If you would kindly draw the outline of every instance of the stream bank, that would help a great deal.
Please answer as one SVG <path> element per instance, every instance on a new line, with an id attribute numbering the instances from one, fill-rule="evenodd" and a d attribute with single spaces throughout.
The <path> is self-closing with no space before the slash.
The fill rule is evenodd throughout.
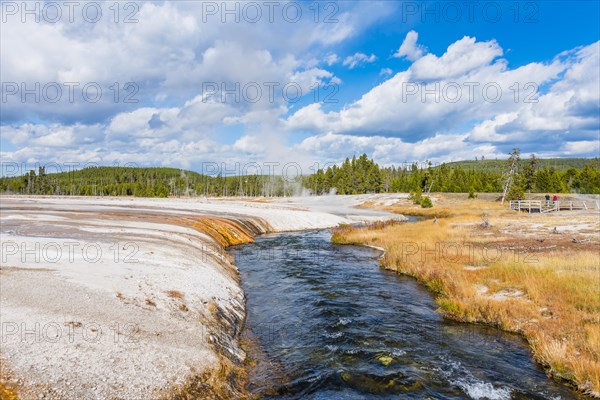
<path id="1" fill-rule="evenodd" d="M 230 248 L 242 278 L 242 285 L 247 297 L 247 315 L 246 328 L 260 343 L 263 353 L 258 372 L 251 374 L 249 387 L 253 396 L 268 399 L 393 399 L 400 397 L 407 399 L 493 399 L 497 400 L 528 399 L 578 399 L 582 397 L 567 388 L 548 379 L 543 370 L 533 362 L 526 343 L 519 336 L 488 327 L 456 323 L 445 319 L 436 312 L 437 306 L 430 293 L 413 279 L 379 268 L 378 262 L 379 252 L 365 247 L 335 245 L 331 243 L 329 230 L 264 235 L 256 238 L 254 243 Z M 274 380 L 271 371 L 276 371 L 277 375 Z"/>

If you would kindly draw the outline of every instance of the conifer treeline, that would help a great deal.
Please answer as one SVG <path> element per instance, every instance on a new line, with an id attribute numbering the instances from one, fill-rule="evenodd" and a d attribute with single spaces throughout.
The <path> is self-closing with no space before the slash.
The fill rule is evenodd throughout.
<path id="1" fill-rule="evenodd" d="M 51 174 L 46 174 L 43 167 L 39 167 L 37 173 L 33 170 L 23 176 L 0 178 L 0 192 L 5 193 L 48 195 L 112 196 L 158 197 L 179 196 L 287 196 L 295 195 L 300 184 L 275 176 L 251 175 L 224 177 L 220 175 L 214 177 L 174 168 L 140 168 L 118 167 L 91 167 L 80 170 Z"/>
<path id="2" fill-rule="evenodd" d="M 406 168 L 381 168 L 364 154 L 359 158 L 346 159 L 341 166 L 333 166 L 305 178 L 305 187 L 317 194 L 329 193 L 335 188 L 339 194 L 351 194 L 393 192 L 412 192 L 416 191 L 449 192 L 465 193 L 470 192 L 487 192 L 491 193 L 503 191 L 503 173 L 499 171 L 444 165 L 434 167 L 430 165 L 421 169 L 416 163 Z M 532 192 L 554 192 L 561 193 L 572 192 L 600 194 L 600 159 L 592 159 L 582 168 L 569 168 L 563 173 L 552 167 L 539 168 L 539 161 L 534 155 L 524 163 L 514 180 L 517 185 L 523 185 L 522 190 Z"/>
<path id="3" fill-rule="evenodd" d="M 420 167 L 414 164 L 406 168 L 387 167 L 382 168 L 364 154 L 357 158 L 347 159 L 339 166 L 334 166 L 294 180 L 279 176 L 252 175 L 236 176 L 210 176 L 172 168 L 93 167 L 80 170 L 47 175 L 42 167 L 23 176 L 0 178 L 0 193 L 57 195 L 162 197 L 175 196 L 264 196 L 269 197 L 299 195 L 304 188 L 314 194 L 326 194 L 330 193 L 349 194 L 427 191 L 438 192 L 503 192 L 503 172 L 446 165 Z M 515 178 L 515 184 L 524 191 L 561 193 L 572 192 L 600 194 L 600 159 L 592 159 L 582 168 L 569 168 L 562 172 L 552 167 L 539 168 L 539 162 L 534 156 L 525 162 Z"/>

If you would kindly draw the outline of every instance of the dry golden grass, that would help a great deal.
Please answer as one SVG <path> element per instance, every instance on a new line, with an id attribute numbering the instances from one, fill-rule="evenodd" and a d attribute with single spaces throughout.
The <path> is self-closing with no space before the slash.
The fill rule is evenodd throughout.
<path id="1" fill-rule="evenodd" d="M 525 215 L 508 210 L 498 203 L 479 200 L 446 199 L 438 194 L 438 204 L 432 209 L 422 210 L 426 213 L 443 210 L 444 219 L 438 214 L 439 224 L 434 224 L 430 219 L 413 223 L 383 225 L 376 229 L 343 227 L 334 232 L 333 240 L 337 243 L 375 245 L 386 249 L 382 262 L 384 267 L 415 277 L 434 292 L 441 311 L 447 316 L 461 321 L 490 324 L 506 330 L 523 334 L 529 342 L 536 360 L 543 365 L 553 377 L 570 382 L 583 392 L 600 398 L 600 245 L 598 241 L 600 229 L 600 216 L 596 213 L 584 215 L 565 212 L 548 215 Z M 572 242 L 572 234 L 551 234 L 549 226 L 568 227 L 575 219 L 589 223 L 594 227 L 585 235 L 590 240 L 583 244 Z M 400 204 L 387 208 L 400 213 L 411 205 Z M 487 228 L 482 227 L 482 215 L 486 215 L 492 225 Z"/>
<path id="2" fill-rule="evenodd" d="M 156 303 L 151 299 L 150 298 L 146 298 L 145 302 L 146 304 L 147 305 L 152 307 L 156 307 Z"/>
<path id="3" fill-rule="evenodd" d="M 246 399 L 248 396 L 244 389 L 247 384 L 248 375 L 243 365 L 238 364 L 221 355 L 218 355 L 219 363 L 220 367 L 189 378 L 183 385 L 175 388 L 163 399 L 176 400 L 191 400 L 196 399 L 215 400 Z"/>
<path id="4" fill-rule="evenodd" d="M 24 391 L 22 386 L 18 382 L 16 377 L 6 364 L 7 364 L 4 360 L 0 360 L 0 400 L 16 400 L 24 397 Z"/>
<path id="5" fill-rule="evenodd" d="M 454 215 L 455 213 L 448 206 L 429 208 L 423 208 L 419 205 L 407 204 L 399 204 L 397 205 L 385 207 L 386 210 L 400 214 L 407 215 L 429 218 L 446 218 Z"/>
<path id="6" fill-rule="evenodd" d="M 172 298 L 183 299 L 185 296 L 183 292 L 175 290 L 169 290 L 164 293 L 166 293 L 168 297 Z"/>
<path id="7" fill-rule="evenodd" d="M 245 200 L 245 201 L 259 203 L 268 203 L 273 201 L 275 199 L 271 197 L 265 197 L 263 198 L 250 198 Z"/>
<path id="8" fill-rule="evenodd" d="M 19 398 L 16 392 L 15 392 L 9 388 L 1 384 L 0 385 L 0 399 L 5 400 L 16 400 Z"/>

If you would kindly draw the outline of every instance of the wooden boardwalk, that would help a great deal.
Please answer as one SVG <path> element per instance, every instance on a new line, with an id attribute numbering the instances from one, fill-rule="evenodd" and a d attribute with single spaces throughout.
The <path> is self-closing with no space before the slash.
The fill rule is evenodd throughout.
<path id="1" fill-rule="evenodd" d="M 596 209 L 600 209 L 600 202 L 570 201 L 550 201 L 548 202 L 544 200 L 512 200 L 509 205 L 511 210 L 520 211 L 525 211 L 531 213 L 542 213 L 564 211 L 566 211 Z"/>

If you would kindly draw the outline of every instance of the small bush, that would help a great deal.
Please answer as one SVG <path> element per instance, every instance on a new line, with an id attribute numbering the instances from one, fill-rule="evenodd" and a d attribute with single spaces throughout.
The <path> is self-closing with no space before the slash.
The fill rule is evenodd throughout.
<path id="1" fill-rule="evenodd" d="M 422 191 L 420 187 L 418 187 L 415 191 L 410 193 L 409 199 L 413 201 L 414 204 L 421 204 L 422 198 Z"/>
<path id="2" fill-rule="evenodd" d="M 469 191 L 468 197 L 469 199 L 473 199 L 477 198 L 477 194 L 475 193 L 474 188 L 470 188 Z"/>
<path id="3" fill-rule="evenodd" d="M 432 208 L 433 206 L 433 204 L 430 198 L 431 197 L 423 196 L 420 203 L 422 208 Z"/>

